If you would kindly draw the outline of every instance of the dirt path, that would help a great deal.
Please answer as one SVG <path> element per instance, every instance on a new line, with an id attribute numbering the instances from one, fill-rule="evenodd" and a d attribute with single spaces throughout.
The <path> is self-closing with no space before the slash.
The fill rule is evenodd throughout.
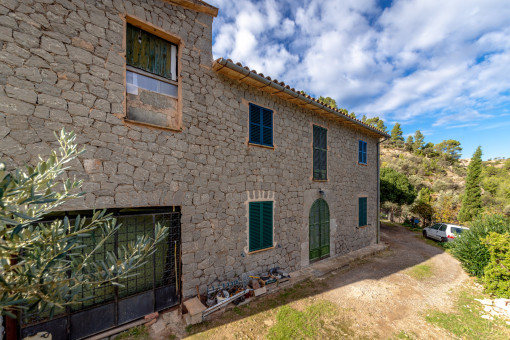
<path id="1" fill-rule="evenodd" d="M 449 339 L 450 335 L 426 322 L 424 318 L 426 311 L 435 309 L 447 312 L 454 307 L 453 296 L 469 278 L 462 269 L 458 261 L 438 247 L 427 243 L 418 234 L 413 233 L 402 227 L 381 225 L 381 241 L 390 245 L 388 250 L 371 258 L 359 261 L 345 269 L 330 273 L 324 277 L 315 279 L 307 284 L 276 296 L 268 296 L 233 311 L 228 312 L 211 323 L 192 328 L 193 338 L 208 339 L 236 339 L 240 338 L 259 339 L 266 338 L 274 325 L 283 320 L 278 318 L 278 310 L 289 307 L 300 313 L 307 313 L 306 307 L 317 302 L 333 303 L 345 319 L 351 332 L 340 337 L 393 339 L 402 331 L 421 339 Z M 332 336 L 322 333 L 317 338 L 339 337 L 336 333 Z M 283 336 L 272 338 L 286 338 L 284 331 Z"/>
<path id="2" fill-rule="evenodd" d="M 374 257 L 367 262 L 344 272 L 334 273 L 325 279 L 329 288 L 321 294 L 323 298 L 333 302 L 343 308 L 350 308 L 355 314 L 354 318 L 364 329 L 367 325 L 382 338 L 387 338 L 401 330 L 411 331 L 421 338 L 449 338 L 441 335 L 441 329 L 435 329 L 424 321 L 423 315 L 427 310 L 434 309 L 447 311 L 454 305 L 450 295 L 460 287 L 468 277 L 457 260 L 437 247 L 430 245 L 419 239 L 418 235 L 403 228 L 381 225 L 381 241 L 389 244 L 389 250 L 381 255 Z"/>

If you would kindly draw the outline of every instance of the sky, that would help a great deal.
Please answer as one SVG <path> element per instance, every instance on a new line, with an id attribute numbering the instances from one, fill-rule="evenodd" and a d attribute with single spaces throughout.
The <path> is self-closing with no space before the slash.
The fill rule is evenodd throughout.
<path id="1" fill-rule="evenodd" d="M 367 117 L 378 116 L 384 120 L 389 131 L 396 122 L 400 123 L 406 137 L 419 130 L 424 134 L 426 142 L 438 143 L 446 139 L 460 140 L 463 148 L 463 158 L 470 158 L 477 146 L 481 145 L 484 159 L 499 157 L 510 158 L 510 0 L 307 0 L 205 0 L 220 9 L 213 23 L 213 56 L 231 59 L 315 97 L 328 96 L 336 100 L 338 107 L 355 112 L 359 119 L 364 113 Z"/>

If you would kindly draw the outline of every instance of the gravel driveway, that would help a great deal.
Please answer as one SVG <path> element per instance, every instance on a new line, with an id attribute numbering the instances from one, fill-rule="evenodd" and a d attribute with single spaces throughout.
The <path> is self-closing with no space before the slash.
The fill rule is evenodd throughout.
<path id="1" fill-rule="evenodd" d="M 321 294 L 323 298 L 331 301 L 344 308 L 352 309 L 355 319 L 362 328 L 369 328 L 383 338 L 387 338 L 403 329 L 411 331 L 421 338 L 449 338 L 439 328 L 435 329 L 423 319 L 423 313 L 430 309 L 448 310 L 454 306 L 450 294 L 459 289 L 468 277 L 461 267 L 459 262 L 441 249 L 423 241 L 418 234 L 413 233 L 402 227 L 396 227 L 381 224 L 381 242 L 389 243 L 389 250 L 368 260 L 364 263 L 342 272 L 335 273 L 324 279 L 329 287 Z M 429 275 L 415 275 L 415 267 L 428 269 Z"/>
<path id="2" fill-rule="evenodd" d="M 315 322 L 308 331 L 319 330 L 315 335 L 298 337 L 327 339 L 334 338 L 378 338 L 382 339 L 409 338 L 401 334 L 413 334 L 412 338 L 429 339 L 449 339 L 452 335 L 426 322 L 425 314 L 432 309 L 446 312 L 453 311 L 455 295 L 469 279 L 458 261 L 438 247 L 423 240 L 420 235 L 401 227 L 381 224 L 381 241 L 388 244 L 388 250 L 371 257 L 360 260 L 343 269 L 334 271 L 322 277 L 313 279 L 279 294 L 262 297 L 247 305 L 228 312 L 212 322 L 195 326 L 183 333 L 176 332 L 177 338 L 190 336 L 194 339 L 287 339 L 299 322 L 315 317 Z M 333 317 L 317 312 L 310 314 L 309 306 L 323 303 L 326 307 L 329 303 L 336 311 Z M 302 317 L 301 321 L 282 319 L 281 310 L 289 311 L 288 307 L 295 311 L 291 313 L 295 317 Z M 278 326 L 281 332 L 275 332 Z"/>

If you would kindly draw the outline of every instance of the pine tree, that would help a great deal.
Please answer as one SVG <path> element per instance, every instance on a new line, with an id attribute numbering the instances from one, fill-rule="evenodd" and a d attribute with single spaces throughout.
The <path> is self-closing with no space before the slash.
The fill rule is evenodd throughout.
<path id="1" fill-rule="evenodd" d="M 363 122 L 366 124 L 371 125 L 384 132 L 388 131 L 387 130 L 383 120 L 378 117 L 372 117 L 374 118 L 365 119 Z"/>
<path id="2" fill-rule="evenodd" d="M 402 133 L 401 125 L 398 123 L 396 123 L 392 129 L 391 132 L 391 141 L 393 144 L 401 146 L 404 142 L 403 131 Z"/>
<path id="3" fill-rule="evenodd" d="M 334 108 L 337 108 L 337 105 L 335 100 L 330 97 L 324 97 L 320 96 L 318 99 L 319 101 L 324 103 L 326 105 L 330 106 Z"/>
<path id="4" fill-rule="evenodd" d="M 405 149 L 408 151 L 413 151 L 413 147 L 414 141 L 412 136 L 408 136 L 408 137 L 405 143 Z"/>
<path id="5" fill-rule="evenodd" d="M 425 143 L 424 142 L 424 136 L 419 129 L 415 133 L 413 146 L 413 150 L 416 151 L 420 149 Z"/>
<path id="6" fill-rule="evenodd" d="M 471 221 L 482 212 L 481 189 L 482 155 L 481 147 L 479 146 L 474 153 L 468 168 L 464 195 L 463 196 L 462 205 L 457 218 L 462 222 Z"/>

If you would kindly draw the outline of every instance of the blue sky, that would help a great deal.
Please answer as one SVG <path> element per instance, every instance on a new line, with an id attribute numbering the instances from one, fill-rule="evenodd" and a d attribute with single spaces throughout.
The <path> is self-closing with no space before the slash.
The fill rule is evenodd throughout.
<path id="1" fill-rule="evenodd" d="M 510 0 L 380 0 L 208 0 L 211 4 L 219 8 L 219 14 L 213 25 L 213 53 L 215 58 L 226 57 L 279 80 L 316 97 L 329 96 L 336 100 L 338 106 L 362 115 L 383 117 L 389 129 L 397 122 L 401 123 L 405 135 L 412 134 L 418 129 L 424 133 L 427 141 L 437 143 L 445 139 L 458 139 L 462 144 L 464 157 L 471 157 L 477 146 L 481 144 L 485 159 L 497 157 L 510 157 Z"/>

